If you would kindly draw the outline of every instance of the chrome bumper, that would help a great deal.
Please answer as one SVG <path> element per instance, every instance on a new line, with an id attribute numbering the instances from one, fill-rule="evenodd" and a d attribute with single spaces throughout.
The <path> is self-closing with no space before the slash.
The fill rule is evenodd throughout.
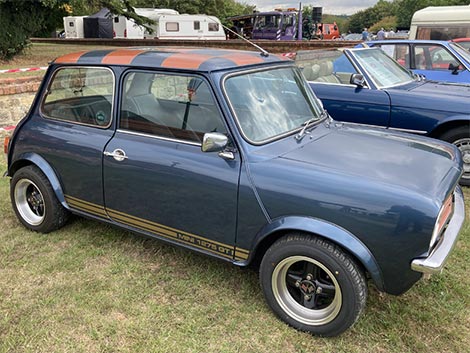
<path id="1" fill-rule="evenodd" d="M 439 242 L 430 255 L 424 258 L 417 258 L 412 260 L 411 265 L 411 269 L 415 271 L 430 274 L 438 273 L 442 270 L 447 259 L 457 241 L 460 230 L 465 218 L 465 209 L 463 195 L 460 187 L 456 187 L 454 194 L 455 200 L 454 213 L 446 229 Z"/>

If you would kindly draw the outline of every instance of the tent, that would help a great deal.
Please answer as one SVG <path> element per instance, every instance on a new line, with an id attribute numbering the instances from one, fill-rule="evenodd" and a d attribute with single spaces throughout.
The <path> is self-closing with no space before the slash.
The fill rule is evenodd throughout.
<path id="1" fill-rule="evenodd" d="M 107 8 L 103 8 L 98 12 L 83 19 L 84 28 L 84 38 L 113 38 L 113 17 L 110 12 Z"/>

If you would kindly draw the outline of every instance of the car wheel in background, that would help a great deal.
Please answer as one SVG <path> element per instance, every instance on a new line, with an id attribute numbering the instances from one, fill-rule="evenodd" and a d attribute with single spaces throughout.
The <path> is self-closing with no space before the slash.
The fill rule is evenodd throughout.
<path id="1" fill-rule="evenodd" d="M 47 178 L 36 166 L 30 165 L 20 169 L 13 175 L 10 186 L 10 195 L 12 202 L 13 208 L 18 218 L 25 227 L 38 232 L 47 233 L 57 229 L 64 225 L 68 219 L 69 213 L 59 202 Z"/>
<path id="2" fill-rule="evenodd" d="M 441 135 L 440 139 L 451 143 L 457 146 L 462 154 L 462 158 L 464 163 L 464 173 L 461 178 L 460 183 L 461 185 L 470 186 L 470 127 L 461 126 L 463 127 L 454 128 L 448 131 Z"/>
<path id="3" fill-rule="evenodd" d="M 267 251 L 262 261 L 260 269 L 260 280 L 267 302 L 271 308 L 281 319 L 297 329 L 322 336 L 337 336 L 355 323 L 365 306 L 367 295 L 367 287 L 364 274 L 354 260 L 339 247 L 321 238 L 304 234 L 290 234 L 276 241 Z"/>

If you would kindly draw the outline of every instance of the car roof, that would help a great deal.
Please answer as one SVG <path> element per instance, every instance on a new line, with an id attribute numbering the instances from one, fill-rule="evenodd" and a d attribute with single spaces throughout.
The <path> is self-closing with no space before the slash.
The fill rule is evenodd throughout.
<path id="1" fill-rule="evenodd" d="M 289 58 L 271 54 L 267 56 L 262 56 L 260 52 L 206 48 L 184 48 L 156 47 L 148 48 L 136 47 L 133 48 L 105 49 L 101 50 L 83 51 L 67 54 L 57 58 L 52 63 L 56 64 L 109 65 L 122 65 L 138 67 L 161 68 L 181 69 L 207 72 L 212 71 L 236 68 L 267 63 L 290 61 Z"/>
<path id="2" fill-rule="evenodd" d="M 388 39 L 384 40 L 377 40 L 365 42 L 365 44 L 373 44 L 371 45 L 378 44 L 382 44 L 401 43 L 414 44 L 412 43 L 419 44 L 437 44 L 448 45 L 448 41 L 434 40 L 422 40 L 402 39 Z"/>

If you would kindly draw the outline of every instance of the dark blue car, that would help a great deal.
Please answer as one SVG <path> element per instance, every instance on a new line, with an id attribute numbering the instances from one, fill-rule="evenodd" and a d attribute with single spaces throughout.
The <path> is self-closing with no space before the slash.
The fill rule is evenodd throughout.
<path id="1" fill-rule="evenodd" d="M 439 81 L 463 83 L 470 83 L 470 52 L 455 42 L 431 40 L 384 40 L 364 42 L 362 45 L 373 47 L 379 47 L 403 66 L 420 75 L 424 75 L 426 79 Z"/>
<path id="2" fill-rule="evenodd" d="M 343 332 L 357 320 L 366 303 L 368 278 L 381 291 L 397 295 L 407 290 L 426 273 L 440 272 L 456 241 L 464 218 L 464 203 L 458 181 L 463 171 L 460 153 L 455 146 L 441 141 L 382 130 L 352 127 L 337 123 L 330 118 L 293 62 L 265 53 L 202 49 L 119 49 L 75 53 L 58 58 L 51 64 L 29 113 L 20 123 L 8 143 L 8 175 L 11 179 L 11 201 L 18 219 L 27 229 L 47 233 L 64 226 L 70 214 L 76 214 L 203 253 L 239 266 L 259 265 L 261 285 L 268 304 L 281 319 L 294 327 L 320 335 L 332 336 Z"/>
<path id="3" fill-rule="evenodd" d="M 440 139 L 454 144 L 460 149 L 464 162 L 464 173 L 460 183 L 470 186 L 470 85 L 444 83 L 425 80 L 420 76 L 412 74 L 378 48 L 357 48 L 358 49 L 323 50 L 299 52 L 296 59 L 297 64 L 303 68 L 303 72 L 318 98 L 322 100 L 324 107 L 334 119 L 360 126 L 374 126 L 396 131 L 408 132 Z"/>

